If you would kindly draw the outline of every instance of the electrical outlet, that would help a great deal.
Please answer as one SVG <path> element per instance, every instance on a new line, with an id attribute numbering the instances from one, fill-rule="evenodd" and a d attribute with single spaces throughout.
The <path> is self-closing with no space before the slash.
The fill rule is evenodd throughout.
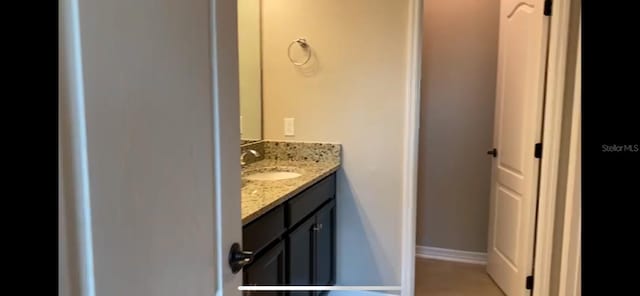
<path id="1" fill-rule="evenodd" d="M 295 135 L 294 128 L 294 118 L 284 118 L 284 135 L 287 136 L 293 136 Z"/>

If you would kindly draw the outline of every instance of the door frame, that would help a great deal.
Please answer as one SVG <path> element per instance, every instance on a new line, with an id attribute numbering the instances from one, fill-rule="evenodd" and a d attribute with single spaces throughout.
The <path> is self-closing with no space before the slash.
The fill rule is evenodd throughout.
<path id="1" fill-rule="evenodd" d="M 558 295 L 576 296 L 580 295 L 581 275 L 581 174 L 581 116 L 580 112 L 581 108 L 581 76 L 577 75 L 575 80 L 572 122 L 571 127 L 569 165 L 567 180 L 566 201 L 564 216 L 564 220 L 562 244 L 562 260 L 560 268 L 560 278 L 558 291 Z M 576 73 L 581 73 L 581 38 L 579 34 L 578 39 L 577 52 Z"/>
<path id="2" fill-rule="evenodd" d="M 59 294 L 66 296 L 76 295 L 89 296 L 95 296 L 94 272 L 93 267 L 93 244 L 91 222 L 89 179 L 84 101 L 83 66 L 82 67 L 78 0 L 63 0 L 58 3 L 59 18 L 58 25 L 59 39 L 58 84 L 59 88 L 58 107 L 59 116 L 58 127 L 58 147 L 59 151 L 58 168 L 58 181 L 59 189 L 58 202 L 59 256 L 58 260 L 59 282 Z"/>
<path id="3" fill-rule="evenodd" d="M 546 76 L 545 101 L 543 131 L 543 153 L 539 178 L 539 190 L 536 229 L 534 268 L 533 274 L 535 281 L 532 296 L 545 296 L 549 294 L 552 263 L 553 240 L 557 198 L 557 194 L 565 194 L 557 191 L 559 176 L 562 138 L 568 135 L 562 134 L 563 106 L 566 99 L 565 94 L 566 83 L 567 53 L 569 46 L 569 32 L 572 0 L 554 0 L 550 22 L 549 43 L 548 48 Z"/>
<path id="4" fill-rule="evenodd" d="M 402 202 L 401 265 L 401 295 L 414 295 L 415 279 L 416 227 L 416 215 L 418 168 L 419 136 L 420 119 L 421 87 L 422 34 L 423 0 L 411 0 L 408 6 L 407 63 L 406 99 L 405 108 L 403 163 Z"/>
<path id="5" fill-rule="evenodd" d="M 208 0 L 210 7 L 210 54 L 211 58 L 213 122 L 214 152 L 213 150 L 215 194 L 214 199 L 215 207 L 214 218 L 216 230 L 214 243 L 217 261 L 216 280 L 216 295 L 234 295 L 241 296 L 241 291 L 237 288 L 242 285 L 242 272 L 233 274 L 227 260 L 231 247 L 234 242 L 242 243 L 241 203 L 240 192 L 241 185 L 239 160 L 240 154 L 238 143 L 240 132 L 239 76 L 237 32 L 237 1 L 225 0 Z"/>

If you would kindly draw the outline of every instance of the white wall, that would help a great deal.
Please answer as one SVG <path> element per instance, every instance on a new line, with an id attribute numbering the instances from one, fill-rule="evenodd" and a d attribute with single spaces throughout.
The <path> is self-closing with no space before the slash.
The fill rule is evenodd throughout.
<path id="1" fill-rule="evenodd" d="M 250 140 L 257 140 L 262 138 L 262 124 L 261 75 L 261 4 L 261 0 L 238 0 L 238 50 L 239 54 L 238 59 L 239 74 L 240 114 L 242 116 L 241 127 L 241 139 Z"/>
<path id="2" fill-rule="evenodd" d="M 404 108 L 406 101 L 406 88 L 409 0 L 269 0 L 263 2 L 263 70 L 264 130 L 266 139 L 340 142 L 343 146 L 343 165 L 338 174 L 337 195 L 337 283 L 343 285 L 400 285 L 401 241 L 402 170 Z M 297 68 L 287 59 L 287 46 L 297 37 L 306 37 L 314 55 L 308 65 Z M 294 117 L 296 136 L 283 137 L 283 117 Z"/>
<path id="3" fill-rule="evenodd" d="M 215 295 L 214 216 L 213 127 L 210 0 L 173 1 L 169 0 L 79 0 L 84 79 L 90 187 L 96 294 L 100 296 L 113 295 L 159 296 L 192 295 Z M 238 110 L 236 106 L 233 118 L 237 118 Z M 230 75 L 237 76 L 235 69 Z"/>

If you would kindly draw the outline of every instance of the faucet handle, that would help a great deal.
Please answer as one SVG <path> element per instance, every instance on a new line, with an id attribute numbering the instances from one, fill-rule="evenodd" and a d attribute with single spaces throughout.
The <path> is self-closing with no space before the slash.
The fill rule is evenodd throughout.
<path id="1" fill-rule="evenodd" d="M 260 157 L 262 155 L 257 151 L 252 149 L 248 149 L 241 153 L 240 158 L 240 162 L 242 166 L 246 165 L 246 161 L 244 161 L 246 155 L 249 153 L 253 154 L 256 158 Z"/>

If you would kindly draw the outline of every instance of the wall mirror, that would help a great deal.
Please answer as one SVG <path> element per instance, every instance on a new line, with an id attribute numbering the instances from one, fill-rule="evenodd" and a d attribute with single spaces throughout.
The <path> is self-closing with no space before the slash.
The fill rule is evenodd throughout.
<path id="1" fill-rule="evenodd" d="M 261 140 L 263 136 L 262 129 L 262 75 L 261 20 L 261 1 L 257 0 L 237 0 L 238 16 L 239 85 L 240 109 L 240 133 L 241 145 Z"/>

